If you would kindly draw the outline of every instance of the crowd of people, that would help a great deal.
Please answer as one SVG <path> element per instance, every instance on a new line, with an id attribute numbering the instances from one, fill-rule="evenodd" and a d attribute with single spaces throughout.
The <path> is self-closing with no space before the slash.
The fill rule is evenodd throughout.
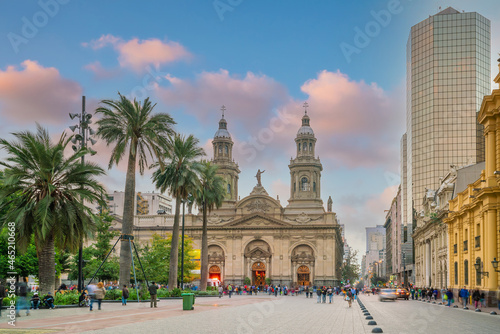
<path id="1" fill-rule="evenodd" d="M 437 301 L 440 299 L 442 303 L 450 307 L 455 303 L 455 294 L 452 289 L 423 288 L 411 287 L 410 292 L 412 299 L 422 299 L 431 301 L 432 300 Z M 467 307 L 469 305 L 474 305 L 475 309 L 488 306 L 485 303 L 485 294 L 478 289 L 468 289 L 464 286 L 458 293 L 457 300 L 463 307 Z M 500 288 L 498 294 L 500 297 Z M 499 303 L 499 310 L 500 308 L 500 301 Z"/>

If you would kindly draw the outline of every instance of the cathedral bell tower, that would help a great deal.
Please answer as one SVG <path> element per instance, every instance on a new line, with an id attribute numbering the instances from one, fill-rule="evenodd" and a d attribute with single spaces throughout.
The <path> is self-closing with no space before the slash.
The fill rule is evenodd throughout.
<path id="1" fill-rule="evenodd" d="M 321 177 L 322 165 L 319 158 L 315 158 L 315 145 L 317 140 L 315 137 L 313 129 L 310 126 L 310 118 L 307 113 L 308 103 L 304 103 L 305 112 L 302 118 L 302 125 L 298 131 L 295 139 L 296 147 L 296 159 L 291 159 L 289 165 L 291 180 L 290 196 L 288 208 L 298 208 L 323 207 L 323 203 L 321 199 Z"/>
<path id="2" fill-rule="evenodd" d="M 214 154 L 213 163 L 219 166 L 217 174 L 225 180 L 226 184 L 226 195 L 223 204 L 234 204 L 238 199 L 238 182 L 240 170 L 237 163 L 235 163 L 232 156 L 233 142 L 230 134 L 227 129 L 227 122 L 224 117 L 224 113 L 226 109 L 224 105 L 221 107 L 222 117 L 219 123 L 219 127 L 212 142 Z"/>

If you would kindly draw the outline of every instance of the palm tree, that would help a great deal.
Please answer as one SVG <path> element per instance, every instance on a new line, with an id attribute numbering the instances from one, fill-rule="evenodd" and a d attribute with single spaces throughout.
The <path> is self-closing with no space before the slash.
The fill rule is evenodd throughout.
<path id="1" fill-rule="evenodd" d="M 136 100 L 131 101 L 119 93 L 120 100 L 104 100 L 100 102 L 105 106 L 98 107 L 95 112 L 102 115 L 101 119 L 97 121 L 99 127 L 97 134 L 106 141 L 108 146 L 115 143 L 109 162 L 109 170 L 114 164 L 118 165 L 124 156 L 128 147 L 128 163 L 126 175 L 122 231 L 122 235 L 132 235 L 134 214 L 136 165 L 138 164 L 140 174 L 144 175 L 144 170 L 148 163 L 148 158 L 157 159 L 163 156 L 167 146 L 168 138 L 174 134 L 173 126 L 174 122 L 170 115 L 163 113 L 153 114 L 154 104 L 147 98 L 142 104 Z M 120 285 L 130 284 L 131 252 L 129 243 L 122 238 L 120 254 Z"/>
<path id="2" fill-rule="evenodd" d="M 175 135 L 168 145 L 169 149 L 166 153 L 166 163 L 164 169 L 160 168 L 153 173 L 153 178 L 155 185 L 162 193 L 168 190 L 171 195 L 176 199 L 176 204 L 172 237 L 168 287 L 171 290 L 177 286 L 179 231 L 179 223 L 181 202 L 188 198 L 189 194 L 194 192 L 198 186 L 199 181 L 196 172 L 196 164 L 195 159 L 199 158 L 205 154 L 202 148 L 198 147 L 200 141 L 191 135 L 186 138 L 180 135 Z"/>
<path id="3" fill-rule="evenodd" d="M 0 219 L 3 226 L 10 226 L 14 222 L 16 235 L 16 245 L 22 251 L 26 250 L 33 234 L 36 246 L 39 268 L 40 293 L 44 294 L 54 290 L 55 278 L 55 245 L 60 249 L 77 250 L 81 241 L 89 237 L 95 229 L 95 217 L 85 203 L 98 203 L 103 206 L 104 189 L 95 178 L 106 173 L 103 169 L 92 163 L 81 163 L 80 158 L 89 151 L 85 148 L 75 152 L 68 158 L 64 158 L 64 151 L 72 138 L 63 133 L 55 144 L 51 142 L 49 132 L 37 125 L 37 133 L 27 132 L 12 133 L 16 141 L 0 140 L 0 147 L 7 151 L 8 157 L 0 165 L 4 165 L 3 185 L 0 189 L 0 212 L 5 212 Z"/>
<path id="4" fill-rule="evenodd" d="M 195 196 L 198 207 L 202 210 L 203 216 L 202 242 L 201 255 L 201 265 L 200 290 L 202 291 L 206 290 L 208 275 L 208 242 L 207 219 L 207 211 L 211 212 L 215 207 L 219 208 L 226 194 L 225 183 L 224 179 L 217 175 L 218 166 L 208 161 L 203 161 L 199 164 L 198 171 L 200 178 L 200 186 Z"/>

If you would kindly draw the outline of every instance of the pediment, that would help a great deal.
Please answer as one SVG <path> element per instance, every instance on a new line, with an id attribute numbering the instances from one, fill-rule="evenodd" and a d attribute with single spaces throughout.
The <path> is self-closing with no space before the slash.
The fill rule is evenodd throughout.
<path id="1" fill-rule="evenodd" d="M 282 221 L 261 215 L 257 214 L 253 215 L 244 217 L 232 222 L 222 225 L 225 227 L 240 227 L 238 228 L 246 227 L 250 228 L 259 227 L 290 227 L 294 225 Z"/>
<path id="2" fill-rule="evenodd" d="M 242 200 L 237 204 L 237 208 L 241 208 L 244 214 L 261 213 L 271 213 L 278 209 L 282 210 L 282 208 L 279 202 L 266 194 L 254 194 L 247 197 Z"/>

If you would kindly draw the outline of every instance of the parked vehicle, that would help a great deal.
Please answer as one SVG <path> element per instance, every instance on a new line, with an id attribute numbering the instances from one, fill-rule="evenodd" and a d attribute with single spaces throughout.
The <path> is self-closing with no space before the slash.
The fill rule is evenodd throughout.
<path id="1" fill-rule="evenodd" d="M 398 297 L 396 290 L 397 289 L 381 289 L 379 295 L 379 301 L 391 300 L 395 301 Z"/>

